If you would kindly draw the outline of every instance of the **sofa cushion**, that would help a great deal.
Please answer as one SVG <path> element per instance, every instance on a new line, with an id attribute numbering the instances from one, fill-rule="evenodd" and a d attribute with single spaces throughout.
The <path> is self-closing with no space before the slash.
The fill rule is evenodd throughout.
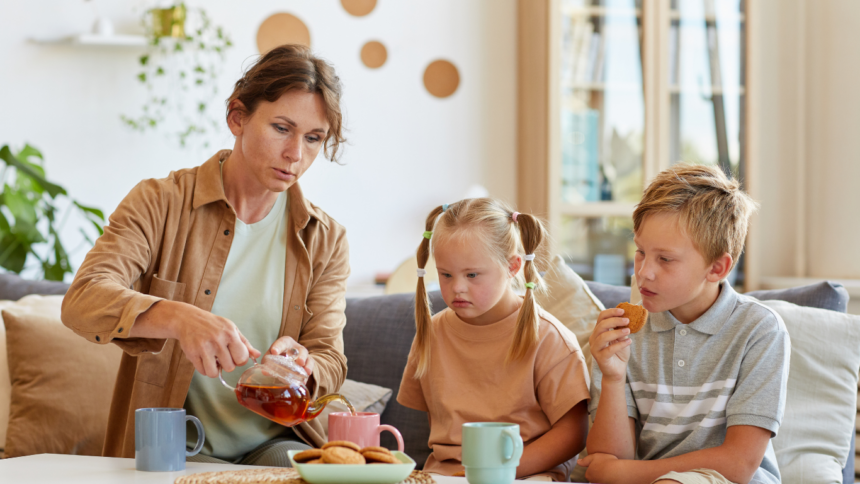
<path id="1" fill-rule="evenodd" d="M 53 316 L 33 313 L 24 314 L 14 311 L 2 311 L 6 332 L 10 376 L 12 387 L 10 412 L 4 456 L 13 457 L 44 453 L 101 455 L 114 381 L 122 352 L 116 345 L 93 345 L 61 324 L 59 317 L 59 304 Z"/>
<path id="2" fill-rule="evenodd" d="M 547 287 L 547 291 L 536 295 L 537 302 L 543 309 L 557 318 L 561 323 L 575 334 L 587 365 L 590 370 L 592 358 L 590 350 L 589 339 L 597 320 L 599 313 L 605 308 L 601 302 L 591 291 L 585 281 L 566 264 L 562 256 L 556 256 L 551 262 L 543 277 Z"/>
<path id="3" fill-rule="evenodd" d="M 784 419 L 773 443 L 783 483 L 789 484 L 841 482 L 843 477 L 842 470 L 849 458 L 853 461 L 854 455 L 849 455 L 854 433 L 860 355 L 857 351 L 857 342 L 860 338 L 860 317 L 837 312 L 798 306 L 787 302 L 770 300 L 762 303 L 777 311 L 782 318 L 790 335 L 792 348 Z"/>
<path id="4" fill-rule="evenodd" d="M 346 311 L 347 323 L 344 330 L 344 352 L 348 361 L 348 377 L 354 380 L 390 388 L 393 392 L 393 397 L 381 416 L 381 423 L 395 426 L 404 437 L 406 453 L 412 457 L 421 469 L 430 452 L 429 443 L 429 423 L 426 413 L 404 407 L 395 400 L 415 333 L 414 310 L 414 294 L 395 294 L 391 295 L 347 300 Z M 439 291 L 429 292 L 432 310 L 434 314 L 446 307 Z M 381 435 L 381 445 L 390 448 L 396 448 L 396 440 L 387 432 Z"/>
<path id="5" fill-rule="evenodd" d="M 824 309 L 846 313 L 849 299 L 848 291 L 841 284 L 828 281 L 823 281 L 818 283 L 785 289 L 752 291 L 746 294 L 761 300 L 780 300 L 789 302 L 796 305 Z"/>
<path id="6" fill-rule="evenodd" d="M 10 300 L 15 301 L 23 297 L 31 294 L 46 295 L 61 295 L 65 294 L 69 286 L 65 283 L 52 281 L 35 281 L 24 279 L 14 274 L 4 273 L 0 275 L 0 300 Z"/>

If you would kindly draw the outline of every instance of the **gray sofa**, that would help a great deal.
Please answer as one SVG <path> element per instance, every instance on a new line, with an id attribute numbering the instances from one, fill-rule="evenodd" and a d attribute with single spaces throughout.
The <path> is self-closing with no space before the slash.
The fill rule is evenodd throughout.
<path id="1" fill-rule="evenodd" d="M 398 428 L 403 435 L 406 453 L 422 465 L 430 451 L 427 445 L 429 434 L 429 423 L 425 413 L 406 408 L 396 402 L 396 396 L 415 330 L 414 323 L 414 295 L 400 294 L 359 299 L 348 299 L 346 313 L 348 323 L 344 331 L 345 351 L 349 366 L 348 375 L 351 379 L 390 388 L 395 392 L 381 417 L 381 422 Z M 778 299 L 799 305 L 846 312 L 849 295 L 843 285 L 827 282 L 806 286 L 776 291 L 754 291 L 747 294 L 762 300 Z M 603 284 L 588 281 L 588 286 L 605 307 L 614 307 L 619 303 L 629 300 L 630 288 Z M 843 473 L 843 484 L 854 483 L 854 442 L 852 438 L 850 455 Z M 446 308 L 439 292 L 432 292 L 430 296 L 433 312 Z M 383 433 L 381 444 L 393 449 L 396 443 L 389 434 Z"/>
<path id="2" fill-rule="evenodd" d="M 413 457 L 421 466 L 429 453 L 428 443 L 429 427 L 425 413 L 405 408 L 396 402 L 396 396 L 414 334 L 414 295 L 400 294 L 347 300 L 346 314 L 348 323 L 344 331 L 345 351 L 349 366 L 349 379 L 379 385 L 393 390 L 394 395 L 381 416 L 382 423 L 395 426 L 403 433 L 406 453 Z M 776 291 L 755 291 L 748 294 L 763 300 L 772 299 L 784 300 L 799 305 L 846 312 L 848 300 L 847 290 L 839 284 L 824 282 L 813 285 Z M 64 294 L 68 286 L 62 283 L 26 280 L 10 274 L 0 274 L 0 300 L 16 300 L 28 294 Z M 630 288 L 587 282 L 590 288 L 607 308 L 629 299 Z M 851 455 L 843 472 L 843 484 L 854 483 L 854 442 L 852 438 Z M 441 295 L 436 291 L 430 295 L 434 312 L 446 308 Z M 387 432 L 382 435 L 382 444 L 391 449 L 397 444 Z"/>

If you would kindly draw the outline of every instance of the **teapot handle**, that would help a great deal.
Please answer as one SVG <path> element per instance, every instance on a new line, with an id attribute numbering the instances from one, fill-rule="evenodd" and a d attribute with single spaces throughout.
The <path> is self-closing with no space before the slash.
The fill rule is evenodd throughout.
<path id="1" fill-rule="evenodd" d="M 218 377 L 223 386 L 235 392 L 236 388 L 231 386 L 223 379 L 222 374 L 222 369 L 219 362 L 218 366 L 219 370 Z M 251 358 L 254 362 L 256 366 L 257 362 L 256 358 Z"/>

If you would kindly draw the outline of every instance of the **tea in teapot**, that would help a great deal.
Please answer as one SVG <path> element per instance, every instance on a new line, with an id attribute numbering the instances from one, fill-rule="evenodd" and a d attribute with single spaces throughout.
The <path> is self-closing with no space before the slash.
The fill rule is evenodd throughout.
<path id="1" fill-rule="evenodd" d="M 290 427 L 313 419 L 331 402 L 337 400 L 342 401 L 347 407 L 351 414 L 355 415 L 355 409 L 344 396 L 337 394 L 328 394 L 312 402 L 306 384 L 309 377 L 304 369 L 295 362 L 298 352 L 295 348 L 286 355 L 265 355 L 261 363 L 257 363 L 242 374 L 236 388 L 230 386 L 219 376 L 223 385 L 234 391 L 240 404 L 259 415 L 285 426 Z"/>

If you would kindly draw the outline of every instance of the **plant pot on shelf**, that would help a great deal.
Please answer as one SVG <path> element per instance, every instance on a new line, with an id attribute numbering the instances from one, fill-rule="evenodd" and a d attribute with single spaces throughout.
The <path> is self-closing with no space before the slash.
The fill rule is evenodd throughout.
<path id="1" fill-rule="evenodd" d="M 172 7 L 154 9 L 150 10 L 152 17 L 152 30 L 155 37 L 162 37 L 185 38 L 185 29 L 186 9 L 183 3 Z"/>

